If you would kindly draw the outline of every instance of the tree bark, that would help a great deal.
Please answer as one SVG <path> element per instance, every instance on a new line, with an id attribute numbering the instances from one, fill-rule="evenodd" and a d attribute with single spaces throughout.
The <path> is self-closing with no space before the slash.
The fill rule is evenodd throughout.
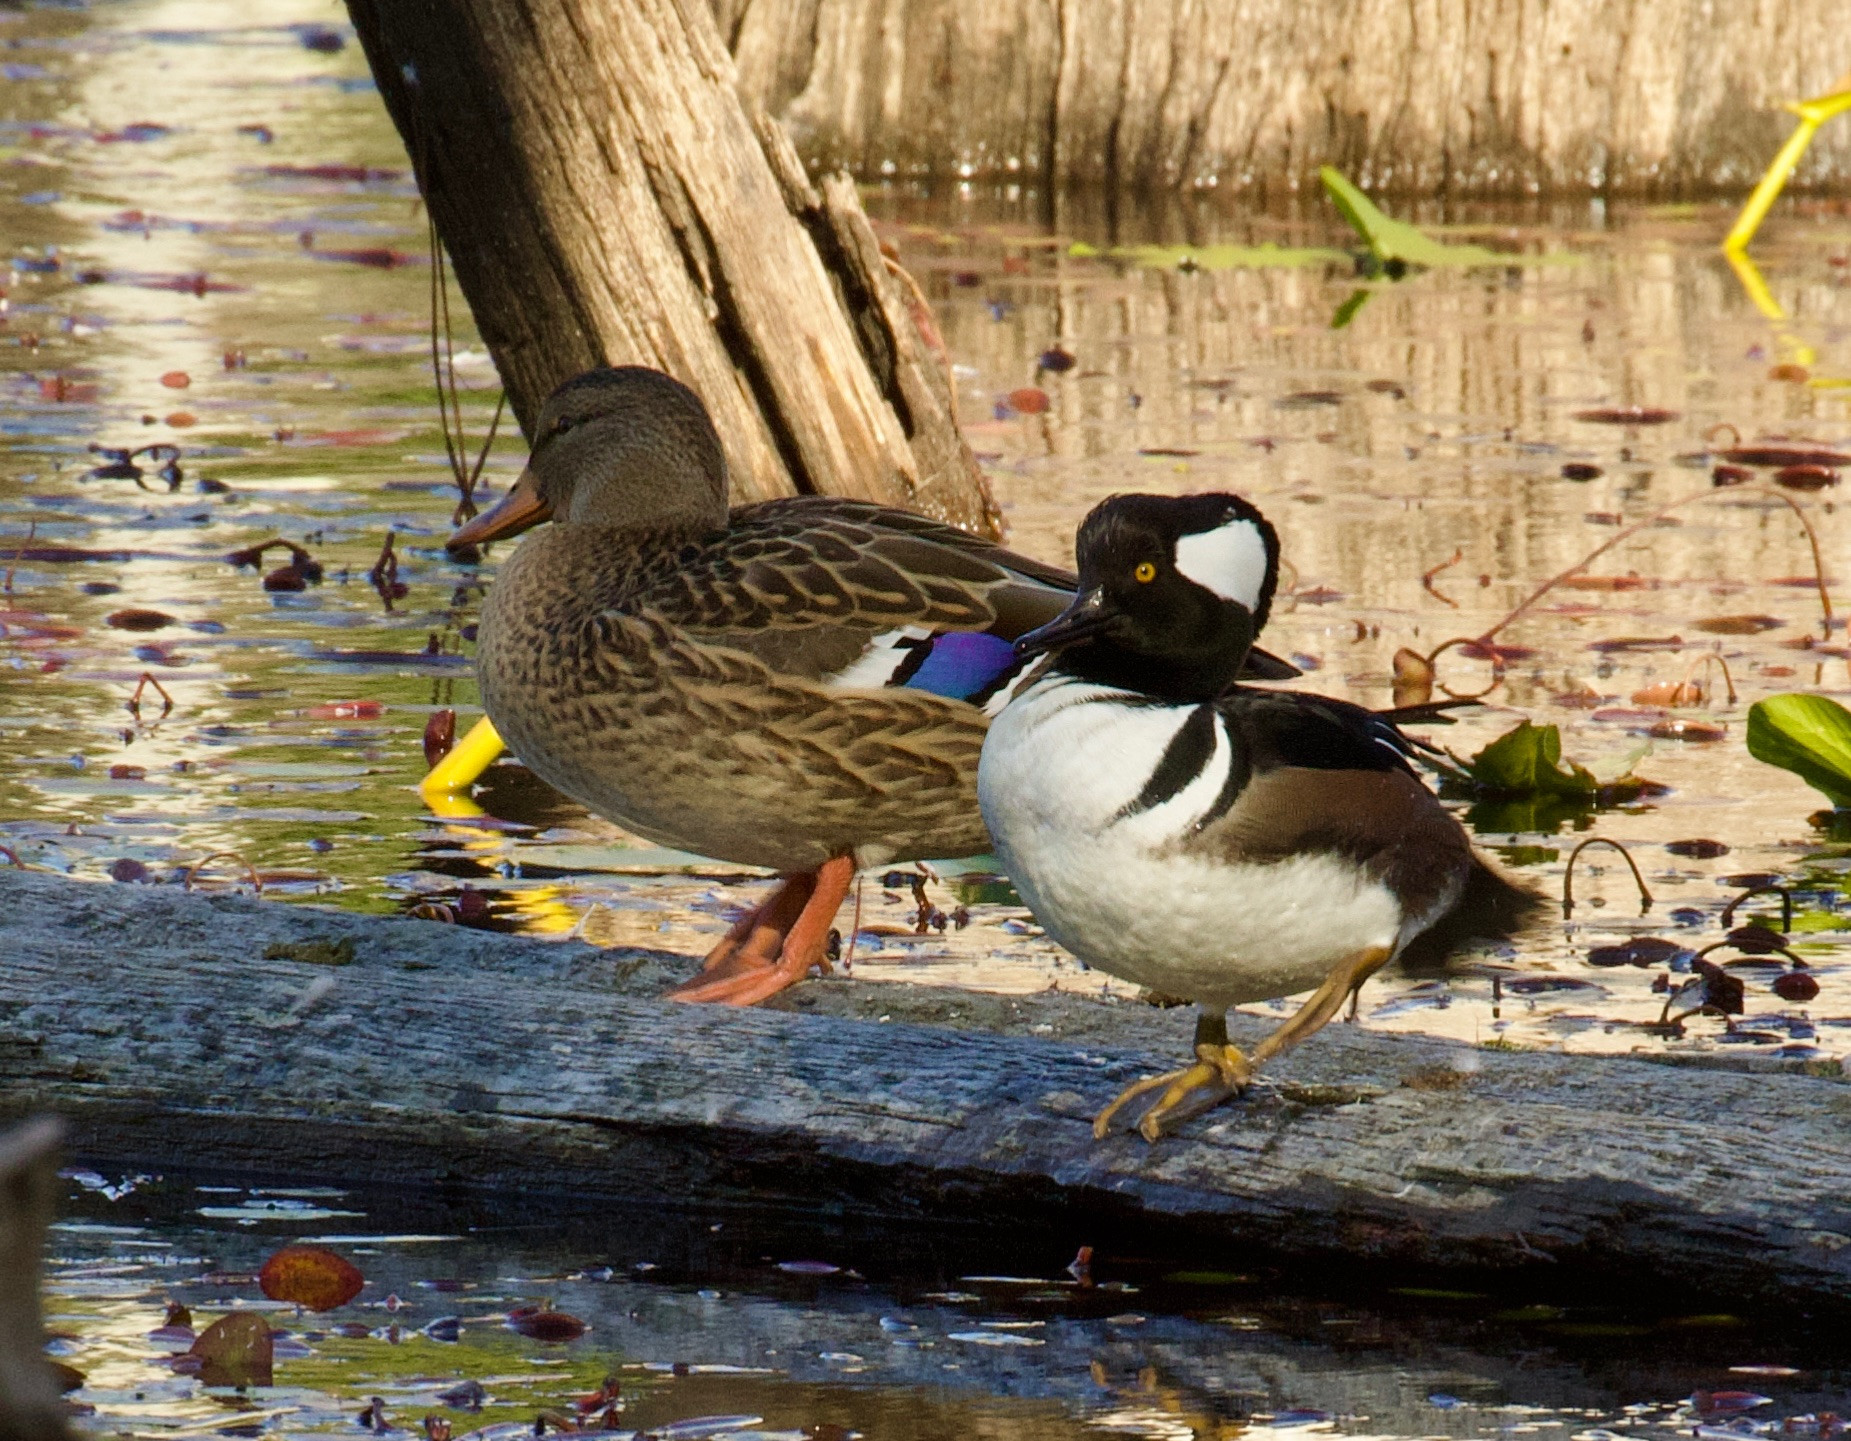
<path id="1" fill-rule="evenodd" d="M 1331 1026 L 1275 1066 L 1251 1095 L 1188 1124 L 1153 1148 L 1132 1135 L 1094 1142 L 1089 1117 L 1124 1084 L 1187 1055 L 1189 1013 L 1055 996 L 1008 998 L 865 980 L 808 983 L 784 999 L 790 1010 L 689 1007 L 655 999 L 693 961 L 263 901 L 0 870 L 0 1116 L 56 1107 L 71 1125 L 73 1152 L 95 1163 L 473 1188 L 516 1196 L 745 1204 L 1046 1226 L 1057 1215 L 1163 1243 L 1210 1236 L 1289 1258 L 1424 1265 L 1583 1278 L 1622 1290 L 1630 1278 L 1680 1279 L 1745 1302 L 1787 1292 L 1851 1303 L 1851 1159 L 1844 1140 L 1851 1090 L 1841 1079 L 1494 1050 Z M 1248 1044 L 1269 1022 L 1235 1015 L 1234 1040 Z"/>
<path id="2" fill-rule="evenodd" d="M 0 1135 L 0 1441 L 69 1441 L 59 1391 L 45 1356 L 39 1301 L 41 1260 L 57 1187 L 57 1156 L 61 1127 L 41 1117 Z"/>
<path id="3" fill-rule="evenodd" d="M 1159 190 L 1176 187 L 1289 189 L 1314 185 L 1317 166 L 1332 162 L 1372 188 L 1423 194 L 1680 193 L 1740 189 L 1759 176 L 1794 123 L 1777 106 L 1830 90 L 1851 59 L 1851 45 L 1839 0 L 1779 0 L 1729 5 L 1706 0 L 1152 0 L 710 0 L 733 47 L 745 96 L 789 122 L 804 156 L 873 175 L 971 175 Z M 1799 171 L 1798 183 L 1827 184 L 1851 179 L 1851 122 L 1825 127 Z"/>
<path id="4" fill-rule="evenodd" d="M 824 205 L 776 125 L 756 122 L 738 98 L 734 67 L 704 0 L 349 0 L 349 10 L 470 306 L 525 431 L 554 385 L 598 363 L 648 363 L 673 373 L 703 396 L 724 441 L 738 501 L 802 492 L 861 497 L 925 511 L 994 534 L 998 515 L 952 414 L 949 397 L 902 378 L 922 342 L 890 276 L 845 264 L 867 224 L 852 196 Z"/>

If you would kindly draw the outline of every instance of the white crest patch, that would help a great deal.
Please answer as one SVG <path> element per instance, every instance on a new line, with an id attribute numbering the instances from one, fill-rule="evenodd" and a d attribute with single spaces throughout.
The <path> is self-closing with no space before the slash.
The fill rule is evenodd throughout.
<path id="1" fill-rule="evenodd" d="M 1175 544 L 1175 564 L 1180 574 L 1226 600 L 1240 604 L 1251 612 L 1256 611 L 1268 571 L 1267 549 L 1261 531 L 1250 521 L 1239 517 L 1212 530 L 1182 535 Z"/>

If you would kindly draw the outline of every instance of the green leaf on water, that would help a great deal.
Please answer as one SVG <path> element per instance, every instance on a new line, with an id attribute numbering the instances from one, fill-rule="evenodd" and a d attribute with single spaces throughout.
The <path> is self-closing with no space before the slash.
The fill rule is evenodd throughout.
<path id="1" fill-rule="evenodd" d="M 1817 695 L 1785 693 L 1757 701 L 1749 711 L 1746 742 L 1751 755 L 1764 762 L 1794 772 L 1838 807 L 1851 807 L 1851 712 L 1836 701 Z"/>
<path id="2" fill-rule="evenodd" d="M 1115 259 L 1153 268 L 1211 272 L 1238 269 L 1300 268 L 1331 263 L 1349 263 L 1353 259 L 1348 252 L 1336 249 L 1287 247 L 1268 242 L 1252 246 L 1225 244 L 1198 246 L 1177 245 L 1173 246 L 1147 245 L 1116 247 L 1105 253 Z M 1085 256 L 1101 253 L 1087 246 Z M 1069 256 L 1080 254 L 1077 248 L 1069 247 Z"/>
<path id="3" fill-rule="evenodd" d="M 1554 724 L 1538 726 L 1525 719 L 1515 728 L 1492 741 L 1463 766 L 1469 779 L 1482 791 L 1511 796 L 1542 796 L 1594 801 L 1601 786 L 1589 770 L 1572 762 L 1562 764 L 1560 733 Z"/>
<path id="4" fill-rule="evenodd" d="M 1449 753 L 1449 763 L 1434 763 L 1442 773 L 1442 794 L 1475 800 L 1466 821 L 1480 832 L 1552 832 L 1599 807 L 1626 805 L 1663 792 L 1663 787 L 1631 772 L 1630 764 L 1639 754 L 1624 757 L 1615 768 L 1619 773 L 1603 777 L 1584 766 L 1562 760 L 1559 729 L 1553 725 L 1537 725 L 1525 720 L 1467 760 Z"/>
<path id="5" fill-rule="evenodd" d="M 1521 263 L 1534 257 L 1507 254 L 1476 245 L 1453 245 L 1436 241 L 1408 222 L 1395 220 L 1384 214 L 1364 193 L 1332 166 L 1323 166 L 1318 173 L 1333 203 L 1366 243 L 1376 263 L 1386 268 L 1394 265 L 1445 266 L 1500 266 Z"/>

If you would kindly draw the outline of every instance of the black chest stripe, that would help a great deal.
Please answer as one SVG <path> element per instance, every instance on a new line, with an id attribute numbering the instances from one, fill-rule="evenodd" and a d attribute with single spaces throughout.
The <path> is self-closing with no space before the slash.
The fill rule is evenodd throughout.
<path id="1" fill-rule="evenodd" d="M 1252 773 L 1247 753 L 1238 743 L 1226 719 L 1221 718 L 1230 751 L 1230 764 L 1224 783 L 1212 806 L 1192 826 L 1193 831 L 1200 832 L 1217 821 L 1230 810 L 1246 787 Z"/>
<path id="2" fill-rule="evenodd" d="M 1160 760 L 1138 795 L 1123 807 L 1115 818 L 1121 820 L 1159 806 L 1171 800 L 1201 775 L 1212 759 L 1216 743 L 1215 710 L 1210 704 L 1196 705 L 1168 743 Z"/>

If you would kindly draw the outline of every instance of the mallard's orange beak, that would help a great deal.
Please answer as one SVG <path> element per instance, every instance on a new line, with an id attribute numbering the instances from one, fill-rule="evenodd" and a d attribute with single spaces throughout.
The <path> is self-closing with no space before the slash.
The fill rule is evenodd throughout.
<path id="1" fill-rule="evenodd" d="M 515 485 L 500 501 L 459 528 L 445 543 L 448 550 L 510 537 L 551 518 L 552 508 L 543 497 L 531 470 L 523 470 Z"/>

